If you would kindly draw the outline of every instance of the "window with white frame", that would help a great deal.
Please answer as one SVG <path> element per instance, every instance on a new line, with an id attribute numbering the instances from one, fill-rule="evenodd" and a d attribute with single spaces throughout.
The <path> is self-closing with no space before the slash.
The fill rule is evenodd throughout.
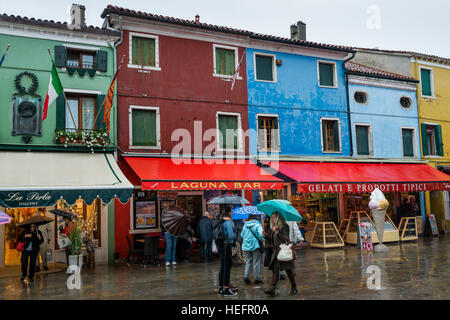
<path id="1" fill-rule="evenodd" d="M 160 149 L 160 113 L 158 107 L 138 106 L 130 106 L 129 113 L 130 148 L 143 148 Z"/>
<path id="2" fill-rule="evenodd" d="M 318 61 L 318 76 L 319 86 L 324 87 L 336 88 L 337 86 L 336 69 L 336 64 L 335 62 L 323 61 Z"/>
<path id="3" fill-rule="evenodd" d="M 151 35 L 136 33 L 130 33 L 129 38 L 129 62 L 128 67 L 133 68 L 141 68 L 155 70 L 160 70 L 159 63 L 159 37 Z"/>
<path id="4" fill-rule="evenodd" d="M 259 53 L 254 53 L 255 76 L 255 80 L 258 81 L 276 82 L 276 74 L 275 59 L 275 55 Z"/>
<path id="5" fill-rule="evenodd" d="M 280 150 L 279 120 L 277 115 L 262 114 L 257 116 L 257 120 L 258 130 L 257 134 L 258 138 L 258 150 L 264 152 L 279 152 Z"/>
<path id="6" fill-rule="evenodd" d="M 414 157 L 415 155 L 415 130 L 412 128 L 402 128 L 402 135 L 403 155 L 405 157 Z"/>
<path id="7" fill-rule="evenodd" d="M 339 119 L 327 118 L 321 118 L 322 145 L 322 152 L 341 152 L 340 123 Z"/>
<path id="8" fill-rule="evenodd" d="M 224 77 L 233 77 L 238 63 L 238 48 L 234 47 L 219 45 L 213 44 L 214 70 L 214 75 Z"/>
<path id="9" fill-rule="evenodd" d="M 242 150 L 242 136 L 241 115 L 238 113 L 221 112 L 217 112 L 216 116 L 217 132 L 218 140 L 218 150 L 232 150 L 237 151 Z"/>
<path id="10" fill-rule="evenodd" d="M 368 156 L 372 154 L 372 133 L 371 126 L 367 124 L 355 124 L 356 145 L 357 149 L 357 155 L 364 156 Z"/>
<path id="11" fill-rule="evenodd" d="M 433 69 L 424 67 L 420 67 L 420 79 L 421 91 L 421 95 L 425 97 L 434 97 L 434 93 L 433 74 Z"/>

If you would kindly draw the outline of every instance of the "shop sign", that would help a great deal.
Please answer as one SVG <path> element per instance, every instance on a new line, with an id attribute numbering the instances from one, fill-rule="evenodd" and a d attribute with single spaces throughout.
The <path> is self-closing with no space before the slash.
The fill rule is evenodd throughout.
<path id="1" fill-rule="evenodd" d="M 145 182 L 145 180 L 142 184 L 142 189 L 145 190 L 151 189 L 149 190 L 266 190 L 283 189 L 283 183 L 265 182 L 226 182 L 198 181 L 172 182 Z"/>
<path id="2" fill-rule="evenodd" d="M 42 207 L 52 205 L 56 201 L 51 193 L 47 191 L 42 192 L 34 191 L 27 191 L 23 192 L 17 191 L 11 192 L 0 192 L 0 205 L 6 207 Z"/>
<path id="3" fill-rule="evenodd" d="M 422 191 L 445 190 L 450 190 L 450 183 L 376 183 L 372 184 L 368 183 L 354 183 L 350 184 L 298 184 L 298 192 L 301 193 L 364 193 L 371 192 L 377 188 L 384 192 L 418 192 Z"/>

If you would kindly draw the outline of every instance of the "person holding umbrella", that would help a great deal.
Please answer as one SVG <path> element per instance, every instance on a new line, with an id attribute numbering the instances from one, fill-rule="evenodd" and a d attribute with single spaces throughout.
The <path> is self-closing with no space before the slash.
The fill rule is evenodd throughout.
<path id="1" fill-rule="evenodd" d="M 24 242 L 24 249 L 21 256 L 21 265 L 22 275 L 21 280 L 24 280 L 28 272 L 28 277 L 30 282 L 34 281 L 34 277 L 36 265 L 36 259 L 41 245 L 44 241 L 41 231 L 38 230 L 35 224 L 25 225 L 25 231 L 21 237 L 19 242 Z M 28 264 L 29 266 L 29 272 L 28 269 Z"/>
<path id="2" fill-rule="evenodd" d="M 291 283 L 291 289 L 290 294 L 293 295 L 297 293 L 295 277 L 295 251 L 292 249 L 292 259 L 289 261 L 278 261 L 278 255 L 281 249 L 281 244 L 290 244 L 290 229 L 286 221 L 301 221 L 301 217 L 297 210 L 291 206 L 289 202 L 285 200 L 270 200 L 257 205 L 258 210 L 259 210 L 270 216 L 270 233 L 265 232 L 264 235 L 269 241 L 273 251 L 272 257 L 268 266 L 269 270 L 272 270 L 272 279 L 269 289 L 263 291 L 270 296 L 274 296 L 277 283 L 280 277 L 280 270 L 285 270 Z"/>

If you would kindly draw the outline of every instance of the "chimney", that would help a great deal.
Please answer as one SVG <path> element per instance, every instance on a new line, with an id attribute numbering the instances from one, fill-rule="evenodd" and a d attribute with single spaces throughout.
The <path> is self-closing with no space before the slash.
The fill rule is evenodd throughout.
<path id="1" fill-rule="evenodd" d="M 86 26 L 85 17 L 85 6 L 77 4 L 72 4 L 70 11 L 70 25 L 72 25 L 72 27 L 76 29 L 80 29 Z"/>
<path id="2" fill-rule="evenodd" d="M 200 23 L 200 15 L 198 14 L 196 14 L 195 19 L 195 23 Z"/>
<path id="3" fill-rule="evenodd" d="M 301 40 L 306 41 L 306 24 L 301 21 L 298 21 L 297 24 L 294 24 L 290 26 L 290 31 L 291 39 L 296 40 Z"/>

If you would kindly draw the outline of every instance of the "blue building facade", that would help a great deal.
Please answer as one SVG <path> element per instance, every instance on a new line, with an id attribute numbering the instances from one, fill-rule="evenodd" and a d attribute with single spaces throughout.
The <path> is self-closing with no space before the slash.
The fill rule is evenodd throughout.
<path id="1" fill-rule="evenodd" d="M 317 50 L 314 54 L 310 52 L 303 54 L 300 48 L 292 53 L 247 48 L 246 52 L 249 126 L 250 132 L 250 155 L 269 154 L 277 153 L 279 157 L 309 156 L 316 157 L 338 157 L 350 155 L 350 142 L 348 126 L 348 113 L 345 78 L 343 63 L 344 59 L 348 56 L 348 52 L 330 53 Z M 263 119 L 274 118 L 277 123 L 271 125 L 275 130 L 273 138 L 275 147 L 269 149 L 257 131 L 264 128 Z M 326 122 L 334 126 L 334 136 L 329 138 L 335 142 L 335 147 L 324 151 L 324 139 L 323 134 Z M 270 64 L 272 64 L 272 72 L 270 72 Z"/>
<path id="2" fill-rule="evenodd" d="M 416 92 L 417 83 L 414 79 L 354 63 L 348 63 L 349 99 L 352 137 L 353 157 L 359 158 L 392 159 L 420 159 L 421 155 L 418 121 L 418 114 Z"/>

